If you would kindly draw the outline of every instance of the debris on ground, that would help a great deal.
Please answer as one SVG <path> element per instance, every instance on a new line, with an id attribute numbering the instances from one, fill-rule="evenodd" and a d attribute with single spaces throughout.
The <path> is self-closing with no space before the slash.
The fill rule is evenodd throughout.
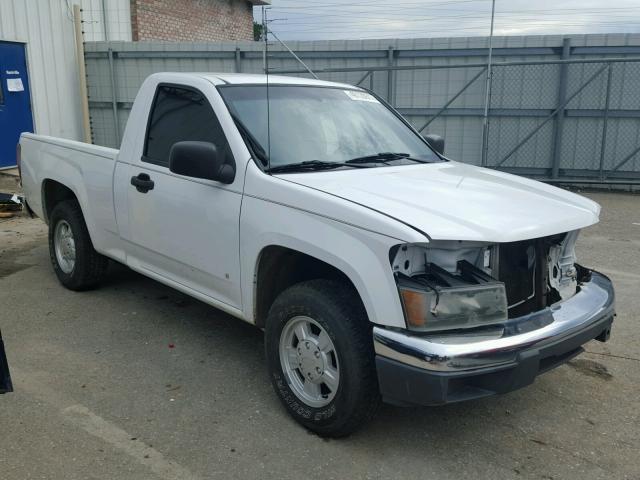
<path id="1" fill-rule="evenodd" d="M 18 194 L 4 193 L 0 192 L 0 218 L 11 218 L 22 210 L 22 199 Z"/>

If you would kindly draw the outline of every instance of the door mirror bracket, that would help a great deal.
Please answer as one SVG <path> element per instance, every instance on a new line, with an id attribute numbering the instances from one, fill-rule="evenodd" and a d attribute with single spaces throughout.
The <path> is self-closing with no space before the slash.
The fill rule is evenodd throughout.
<path id="1" fill-rule="evenodd" d="M 174 144 L 170 150 L 169 161 L 169 167 L 170 171 L 177 174 L 195 178 L 206 179 L 220 182 L 226 184 L 231 184 L 235 177 L 235 166 L 231 164 L 225 163 L 225 158 L 220 153 L 215 145 L 209 142 L 195 141 L 182 141 Z"/>

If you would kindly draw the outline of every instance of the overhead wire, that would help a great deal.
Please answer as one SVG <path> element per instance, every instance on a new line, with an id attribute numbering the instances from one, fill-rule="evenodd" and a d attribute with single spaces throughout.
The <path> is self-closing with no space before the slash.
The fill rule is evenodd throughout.
<path id="1" fill-rule="evenodd" d="M 389 9 L 389 5 L 367 0 L 361 2 L 341 3 L 321 3 L 309 6 L 310 0 L 306 0 L 304 7 L 295 4 L 272 7 L 278 13 L 295 17 L 273 25 L 281 36 L 302 35 L 316 38 L 322 34 L 330 36 L 337 34 L 344 38 L 346 28 L 351 30 L 346 34 L 357 39 L 383 38 L 388 35 L 402 38 L 408 35 L 422 34 L 449 33 L 455 36 L 456 31 L 465 31 L 482 30 L 486 25 L 485 11 L 471 10 L 446 10 L 454 14 L 443 14 L 443 9 L 431 12 L 431 7 L 486 2 L 486 0 L 453 0 L 430 3 L 420 2 L 400 2 L 392 7 L 394 11 L 381 11 L 374 8 Z M 536 9 L 504 10 L 496 13 L 496 19 L 518 22 L 518 28 L 535 27 L 552 28 L 556 25 L 564 27 L 576 27 L 587 26 L 595 28 L 624 28 L 636 32 L 640 23 L 627 13 L 640 13 L 640 7 L 584 7 L 586 8 Z M 371 28 L 378 28 L 385 25 L 391 26 L 394 32 L 385 31 L 376 33 L 365 32 Z M 418 6 L 423 7 L 430 12 L 426 15 L 415 14 Z M 318 25 L 318 18 L 328 19 L 336 17 L 325 25 Z M 601 17 L 605 12 L 608 18 L 594 22 L 592 17 Z M 345 7 L 345 12 L 335 13 L 335 6 Z M 368 5 L 367 10 L 353 10 L 353 7 L 360 7 Z M 346 14 L 357 15 L 357 18 L 345 18 Z M 498 32 L 509 27 L 498 25 Z M 429 26 L 434 22 L 439 22 L 435 29 Z M 317 13 L 309 12 L 309 8 L 317 9 Z M 306 12 L 294 12 L 295 9 L 304 9 Z M 460 20 L 466 20 L 464 26 L 460 26 Z M 571 17 L 570 21 L 563 21 L 567 16 Z M 417 28 L 423 22 L 425 27 Z M 577 19 L 575 12 L 580 12 Z M 333 30 L 334 25 L 340 29 Z"/>
<path id="2" fill-rule="evenodd" d="M 432 21 L 445 22 L 457 22 L 461 19 L 469 19 L 475 22 L 481 23 L 483 25 L 486 23 L 484 19 L 479 19 L 474 16 L 460 15 L 462 16 L 454 16 L 438 17 L 432 16 L 406 19 L 392 20 L 380 18 L 373 18 L 365 23 L 358 20 L 340 20 L 331 22 L 330 26 L 339 25 L 353 25 L 361 28 L 373 25 L 387 24 L 395 22 L 410 23 L 416 23 Z M 548 18 L 516 16 L 510 16 L 509 19 L 516 21 L 535 21 L 539 23 L 544 23 L 544 19 L 550 22 L 562 20 L 562 17 L 548 17 Z M 637 23 L 637 21 L 629 20 L 628 16 L 614 16 L 610 20 L 595 22 L 599 24 L 620 23 Z M 313 23 L 299 22 L 286 22 L 286 27 L 297 26 L 306 30 L 305 26 L 308 25 L 310 29 L 322 29 L 327 28 Z M 499 17 L 496 14 L 496 18 L 505 18 Z M 622 19 L 617 22 L 616 19 Z"/>
<path id="3" fill-rule="evenodd" d="M 346 5 L 344 2 L 336 3 L 319 2 L 317 6 L 309 5 L 310 1 L 305 1 L 302 7 L 297 0 L 295 5 L 291 6 L 284 6 L 274 5 L 269 8 L 274 9 L 287 9 L 291 10 L 300 9 L 308 10 L 309 9 L 324 8 L 340 6 L 366 6 L 369 8 L 384 8 L 389 9 L 390 7 L 395 8 L 411 5 L 423 7 L 432 7 L 444 5 L 450 5 L 486 2 L 486 0 L 453 0 L 430 3 L 422 1 L 423 2 L 398 2 L 393 5 L 389 5 L 388 3 L 381 3 L 377 0 L 368 0 L 360 2 L 350 2 Z"/>
<path id="4" fill-rule="evenodd" d="M 338 21 L 355 21 L 378 19 L 389 19 L 390 17 L 413 18 L 435 18 L 439 19 L 446 18 L 479 18 L 479 12 L 470 12 L 451 14 L 437 14 L 431 13 L 421 14 L 414 12 L 410 15 L 406 12 L 400 13 L 396 12 L 382 13 L 381 14 L 370 12 L 366 15 L 361 15 L 357 12 L 350 11 L 339 15 L 334 14 L 318 15 L 311 17 L 287 18 L 286 24 L 317 24 L 319 18 L 338 18 Z M 509 17 L 533 14 L 536 18 L 576 16 L 573 12 L 569 12 L 565 13 L 561 12 L 539 12 L 532 10 L 520 11 L 500 12 L 496 13 L 496 17 Z M 640 8 L 634 8 L 624 12 L 609 12 L 606 18 L 629 18 L 629 13 L 636 13 L 640 14 Z M 580 16 L 602 16 L 602 12 L 581 10 Z M 345 13 L 353 14 L 357 18 L 345 18 Z"/>

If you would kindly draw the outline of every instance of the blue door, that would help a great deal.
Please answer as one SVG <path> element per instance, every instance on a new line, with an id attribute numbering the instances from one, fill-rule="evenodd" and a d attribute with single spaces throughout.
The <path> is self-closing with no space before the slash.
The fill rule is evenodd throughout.
<path id="1" fill-rule="evenodd" d="M 0 42 L 0 169 L 16 166 L 16 147 L 21 133 L 26 131 L 33 132 L 33 124 L 30 100 L 30 95 L 24 44 L 9 42 Z"/>

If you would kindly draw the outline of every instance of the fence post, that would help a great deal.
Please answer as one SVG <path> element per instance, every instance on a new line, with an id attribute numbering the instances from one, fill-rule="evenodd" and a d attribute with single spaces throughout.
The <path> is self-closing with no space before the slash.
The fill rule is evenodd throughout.
<path id="1" fill-rule="evenodd" d="M 613 71 L 611 62 L 608 65 L 608 71 L 606 87 L 606 92 L 603 122 L 603 127 L 601 141 L 601 146 L 599 167 L 599 171 L 600 179 L 604 181 L 604 160 L 606 147 L 608 119 L 609 115 L 612 72 Z"/>
<path id="2" fill-rule="evenodd" d="M 92 143 L 92 136 L 90 120 L 87 83 L 87 79 L 84 50 L 84 43 L 82 27 L 82 17 L 80 5 L 74 5 L 73 10 L 74 26 L 76 49 L 76 54 L 78 65 L 79 90 L 81 106 L 83 131 L 83 139 L 85 143 Z"/>
<path id="3" fill-rule="evenodd" d="M 395 72 L 391 68 L 388 72 L 387 89 L 387 101 L 391 106 L 395 106 L 395 102 L 393 101 Z M 388 50 L 388 66 L 393 68 L 394 64 L 394 47 L 389 45 Z"/>
<path id="4" fill-rule="evenodd" d="M 241 73 L 241 51 L 239 47 L 236 47 L 235 52 L 235 72 L 237 73 Z"/>
<path id="5" fill-rule="evenodd" d="M 563 127 L 565 116 L 565 111 L 564 104 L 566 99 L 568 78 L 568 64 L 564 63 L 560 65 L 560 70 L 558 90 L 558 105 L 561 107 L 557 113 L 553 138 L 552 164 L 551 167 L 551 178 L 556 179 L 559 175 L 559 169 L 561 157 Z M 570 56 L 571 42 L 571 38 L 564 38 L 561 56 L 562 60 L 568 60 Z"/>
<path id="6" fill-rule="evenodd" d="M 112 107 L 114 123 L 115 137 L 115 148 L 119 148 L 120 144 L 120 130 L 118 114 L 117 97 L 115 76 L 114 59 L 114 54 L 112 48 L 108 48 L 108 58 L 110 78 L 112 93 Z"/>

